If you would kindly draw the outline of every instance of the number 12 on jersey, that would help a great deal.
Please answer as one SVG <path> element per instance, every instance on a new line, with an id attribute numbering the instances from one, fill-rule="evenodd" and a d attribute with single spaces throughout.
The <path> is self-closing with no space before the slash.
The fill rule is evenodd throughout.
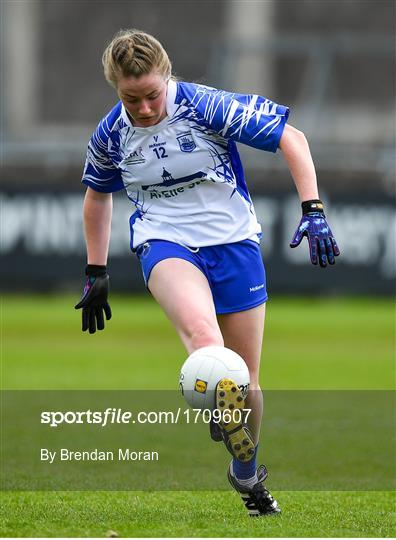
<path id="1" fill-rule="evenodd" d="M 158 159 L 162 159 L 168 157 L 168 156 L 164 147 L 161 146 L 157 148 L 153 148 L 153 150 L 155 153 Z"/>

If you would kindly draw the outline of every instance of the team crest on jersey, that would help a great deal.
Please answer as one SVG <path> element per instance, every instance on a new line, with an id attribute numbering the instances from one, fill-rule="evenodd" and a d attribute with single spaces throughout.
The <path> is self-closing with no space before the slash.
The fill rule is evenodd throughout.
<path id="1" fill-rule="evenodd" d="M 130 165 L 134 164 L 145 163 L 146 161 L 145 156 L 144 158 L 142 147 L 139 147 L 134 151 L 129 154 L 122 162 L 126 165 Z"/>
<path id="2" fill-rule="evenodd" d="M 193 139 L 191 131 L 183 133 L 177 135 L 177 140 L 178 140 L 181 151 L 186 152 L 192 152 L 196 147 L 196 145 Z"/>

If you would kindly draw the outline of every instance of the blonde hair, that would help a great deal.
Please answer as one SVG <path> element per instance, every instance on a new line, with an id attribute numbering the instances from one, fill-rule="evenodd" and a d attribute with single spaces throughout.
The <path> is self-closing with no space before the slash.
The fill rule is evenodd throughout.
<path id="1" fill-rule="evenodd" d="M 172 65 L 165 50 L 159 41 L 149 34 L 139 30 L 133 29 L 126 29 L 118 32 L 106 48 L 102 57 L 102 62 L 106 79 L 113 87 L 117 87 L 117 81 L 120 76 L 133 76 L 137 78 L 145 74 L 155 71 L 165 79 L 171 78 Z"/>

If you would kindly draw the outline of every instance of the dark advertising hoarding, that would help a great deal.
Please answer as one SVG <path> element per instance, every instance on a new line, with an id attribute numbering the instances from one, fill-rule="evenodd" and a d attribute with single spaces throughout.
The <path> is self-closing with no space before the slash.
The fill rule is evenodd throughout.
<path id="1" fill-rule="evenodd" d="M 311 266 L 306 239 L 297 249 L 290 249 L 289 243 L 300 218 L 300 206 L 296 195 L 279 192 L 262 193 L 257 190 L 251 192 L 257 216 L 262 226 L 263 236 L 261 247 L 266 267 L 269 292 L 293 294 L 393 294 L 396 274 L 396 210 L 391 199 L 383 195 L 375 197 L 365 192 L 346 197 L 329 197 L 322 193 L 326 209 L 326 215 L 342 253 L 334 267 L 324 269 Z M 2 258 L 1 281 L 3 290 L 79 291 L 85 263 L 85 249 L 82 220 L 83 191 L 51 190 L 46 186 L 30 186 L 27 191 L 18 191 L 8 188 L 0 191 L 2 220 L 0 249 Z M 112 281 L 112 290 L 127 291 L 144 291 L 144 285 L 137 259 L 129 248 L 129 218 L 134 208 L 122 192 L 114 195 L 114 204 L 110 252 L 108 266 Z"/>

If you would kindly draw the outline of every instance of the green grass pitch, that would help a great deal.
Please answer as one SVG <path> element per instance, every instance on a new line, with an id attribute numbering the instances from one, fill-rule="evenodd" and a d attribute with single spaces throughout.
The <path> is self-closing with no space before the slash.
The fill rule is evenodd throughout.
<path id="1" fill-rule="evenodd" d="M 237 494 L 231 491 L 203 492 L 100 492 L 2 492 L 1 535 L 29 537 L 104 537 L 109 530 L 116 531 L 119 536 L 156 537 L 391 537 L 396 534 L 394 493 L 387 491 L 309 491 L 280 491 L 274 493 L 284 511 L 280 516 L 254 520 L 248 517 Z M 149 297 L 112 297 L 113 318 L 104 332 L 91 336 L 80 333 L 80 314 L 73 310 L 74 297 L 68 296 L 24 296 L 4 295 L 2 302 L 2 327 L 1 372 L 3 389 L 172 389 L 176 387 L 179 368 L 186 355 L 174 331 L 158 307 Z M 268 304 L 261 376 L 263 389 L 312 390 L 327 389 L 392 390 L 395 382 L 395 313 L 393 300 L 361 299 L 294 299 L 274 297 Z"/>

